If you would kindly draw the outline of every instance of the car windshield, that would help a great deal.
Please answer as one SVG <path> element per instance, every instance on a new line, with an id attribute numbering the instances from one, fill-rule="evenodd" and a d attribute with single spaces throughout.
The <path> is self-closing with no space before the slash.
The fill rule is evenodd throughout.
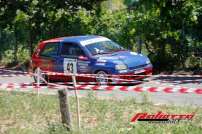
<path id="1" fill-rule="evenodd" d="M 100 41 L 102 42 L 98 42 L 86 45 L 87 49 L 90 51 L 92 55 L 105 54 L 107 54 L 119 51 L 125 50 L 125 49 L 116 43 L 112 41 Z"/>

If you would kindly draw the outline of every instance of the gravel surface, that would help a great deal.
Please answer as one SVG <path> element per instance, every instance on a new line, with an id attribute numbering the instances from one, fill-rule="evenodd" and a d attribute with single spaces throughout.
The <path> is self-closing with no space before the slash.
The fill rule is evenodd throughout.
<path id="1" fill-rule="evenodd" d="M 147 93 L 149 92 L 142 93 L 140 93 L 132 91 L 123 91 L 115 90 L 111 91 L 97 90 L 99 91 L 94 91 L 97 97 L 107 99 L 122 99 L 135 98 L 136 101 L 141 103 L 145 98 L 145 94 L 146 93 L 147 98 L 149 102 L 150 101 L 155 104 L 159 105 L 163 104 L 170 105 L 175 105 L 182 106 L 186 105 L 197 106 L 202 106 L 202 95 L 200 94 L 188 93 L 189 94 L 173 93 L 158 92 L 152 93 Z M 202 88 L 202 77 L 176 77 L 172 76 L 168 77 L 153 76 L 151 77 L 146 79 L 140 84 L 138 84 L 138 86 L 149 87 L 184 87 L 192 89 Z M 32 83 L 34 79 L 30 76 L 23 76 L 23 73 L 10 70 L 2 69 L 0 69 L 0 83 Z M 79 92 L 79 96 L 87 96 L 89 92 L 93 92 L 89 90 L 80 90 Z M 47 94 L 54 94 L 58 93 L 54 90 L 50 90 L 46 90 L 40 91 L 40 93 Z M 69 94 L 69 96 L 74 95 L 74 91 L 70 89 Z M 130 85 L 125 85 L 128 86 L 132 86 Z M 37 90 L 32 90 L 35 91 Z"/>

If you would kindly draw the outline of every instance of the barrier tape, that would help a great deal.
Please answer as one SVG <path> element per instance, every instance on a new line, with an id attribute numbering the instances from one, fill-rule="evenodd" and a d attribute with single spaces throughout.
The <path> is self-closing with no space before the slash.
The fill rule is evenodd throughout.
<path id="1" fill-rule="evenodd" d="M 0 74 L 1 77 L 20 77 L 29 76 L 30 77 L 34 75 L 30 73 L 31 74 L 4 74 L 2 75 Z"/>
<path id="2" fill-rule="evenodd" d="M 133 80 L 128 79 L 112 78 L 104 78 L 108 80 L 114 80 L 111 82 L 102 82 L 104 83 L 100 82 L 102 83 L 94 82 L 80 82 L 77 84 L 87 84 L 91 85 L 92 84 L 102 85 L 104 84 L 106 85 L 109 84 L 107 85 L 111 84 L 109 85 L 113 84 L 111 85 L 116 84 L 136 84 L 144 82 L 145 81 Z M 176 84 L 185 83 L 191 83 L 200 84 L 202 83 L 202 79 L 200 80 L 172 80 L 167 79 L 163 80 L 158 80 L 161 82 L 165 82 L 163 83 L 167 82 Z M 0 75 L 2 77 L 13 77 L 18 76 L 16 77 L 25 76 L 32 76 L 36 74 L 12 74 L 10 75 Z M 90 76 L 82 76 L 85 77 L 90 78 L 94 78 L 96 77 Z M 67 84 L 73 84 L 70 82 L 63 82 Z M 153 75 L 153 79 L 156 76 L 158 75 Z"/>
<path id="3" fill-rule="evenodd" d="M 30 72 L 16 70 L 4 69 L 0 68 L 0 71 L 9 72 L 15 73 L 19 73 L 26 74 Z"/>
<path id="4" fill-rule="evenodd" d="M 92 84 L 101 85 L 111 85 L 118 84 L 116 85 L 125 84 L 135 84 L 142 83 L 142 81 L 132 80 L 116 78 L 107 78 L 105 79 L 112 80 L 114 81 L 112 82 L 105 82 L 101 83 L 95 82 L 79 82 L 76 84 L 83 85 L 94 85 Z M 159 85 L 162 85 L 162 82 L 168 82 L 177 84 L 182 83 L 186 83 L 190 82 L 192 83 L 196 83 L 200 84 L 202 81 L 202 80 L 170 80 L 160 80 Z M 22 73 L 20 74 L 16 74 L 4 75 L 0 75 L 3 76 L 32 76 L 37 74 L 35 74 L 26 72 L 11 70 L 5 70 L 9 72 Z M 176 76 L 174 77 L 184 76 L 201 77 L 201 75 L 153 75 L 153 76 L 153 77 L 160 76 L 158 77 L 171 76 Z M 43 74 L 54 75 L 62 75 L 67 76 L 63 73 L 51 72 L 45 71 L 41 73 Z M 88 77 L 92 78 L 96 78 L 96 74 L 77 74 L 77 76 Z M 119 76 L 152 76 L 152 75 L 118 75 Z M 74 84 L 71 82 L 65 82 L 61 84 Z M 40 88 L 35 85 L 30 88 Z M 24 88 L 22 87 L 26 85 L 23 85 L 23 84 L 18 88 Z M 117 75 L 109 75 L 107 76 L 116 76 L 117 78 Z M 42 78 L 45 83 L 49 83 Z M 8 85 L 11 87 L 12 85 L 13 84 Z M 74 75 L 72 74 L 67 74 L 70 75 Z M 2 70 L 1 68 L 0 70 Z M 27 85 L 26 87 L 28 87 Z"/>
<path id="5" fill-rule="evenodd" d="M 151 77 L 149 76 L 158 77 L 189 77 L 202 78 L 202 75 L 185 75 L 187 74 L 177 75 L 173 74 L 169 75 L 161 74 L 156 75 L 148 74 L 150 75 L 134 74 L 122 74 L 124 75 L 120 74 L 114 75 L 110 74 L 106 74 L 106 76 L 111 77 L 133 77 L 138 76 Z M 2 71 L 6 71 L 16 73 L 20 73 L 18 74 L 0 74 L 0 76 L 4 77 L 17 76 L 30 76 L 35 75 L 31 72 L 15 71 L 6 70 L 0 69 Z M 41 73 L 48 75 L 54 75 L 67 76 L 71 76 L 74 75 L 70 73 L 68 74 L 67 74 L 56 72 L 44 71 Z M 88 77 L 92 76 L 96 77 L 96 74 L 76 74 L 76 76 L 81 76 L 85 77 L 90 76 Z"/>
<path id="6" fill-rule="evenodd" d="M 166 82 L 172 83 L 179 84 L 186 83 L 184 84 L 189 83 L 201 84 L 202 83 L 202 79 L 200 80 L 171 80 L 167 79 L 169 80 L 160 80 L 161 82 L 168 83 Z"/>
<path id="7" fill-rule="evenodd" d="M 143 86 L 145 87 L 139 86 L 133 86 L 129 87 L 125 86 L 102 86 L 86 85 L 81 85 L 77 86 L 77 89 L 85 89 L 100 90 L 100 89 L 109 91 L 113 90 L 128 91 L 130 91 L 141 92 L 146 91 L 154 93 L 152 92 L 157 92 L 174 93 L 184 93 L 182 94 L 189 93 L 202 94 L 202 88 L 194 88 L 178 87 L 149 87 Z"/>
<path id="8" fill-rule="evenodd" d="M 2 77 L 14 77 L 17 76 L 15 77 L 28 76 L 33 76 L 37 74 L 31 73 L 27 74 L 12 74 L 0 75 Z M 125 79 L 117 78 L 113 78 L 107 77 L 102 79 L 111 80 L 115 81 L 114 84 L 117 80 L 118 83 L 118 81 L 122 81 L 133 82 L 134 80 Z M 73 74 L 69 74 L 67 75 L 63 73 L 43 73 L 45 72 L 41 73 L 41 74 L 52 75 L 59 75 L 62 76 L 60 75 L 65 76 L 73 76 Z M 97 77 L 92 75 L 86 74 L 87 75 L 82 74 L 78 74 L 75 76 L 80 76 L 88 78 L 95 78 Z"/>
<path id="9" fill-rule="evenodd" d="M 134 81 L 134 80 L 121 79 L 115 78 L 117 79 L 111 78 L 108 79 L 119 80 L 121 81 L 106 82 L 108 83 L 106 84 L 134 84 L 142 82 L 140 81 L 136 81 L 138 80 Z M 177 83 L 175 84 L 182 83 L 195 83 L 199 84 L 202 83 L 202 79 L 200 80 L 171 80 L 167 79 L 165 80 L 161 80 L 159 81 L 164 82 Z M 31 74 L 25 74 L 27 75 L 21 74 L 16 74 L 18 75 L 14 74 L 10 74 L 12 75 L 0 75 L 2 77 L 13 77 L 18 76 L 16 77 L 27 76 L 34 76 Z M 106 83 L 91 82 L 81 82 L 81 84 L 104 84 Z M 66 82 L 66 84 L 72 84 L 67 82 Z M 153 75 L 154 77 L 157 75 Z"/>
<path id="10" fill-rule="evenodd" d="M 156 77 L 189 77 L 202 78 L 202 75 L 159 75 L 161 74 L 157 75 L 131 75 L 133 74 L 129 75 L 108 75 L 110 74 L 106 75 L 106 76 L 110 76 L 114 77 L 113 76 L 117 78 L 118 80 L 118 77 L 125 76 L 131 77 L 136 76 L 143 76 L 147 77 L 151 76 Z M 0 77 L 8 77 L 23 76 L 32 76 L 36 74 L 30 72 L 29 73 L 19 74 L 0 74 Z M 71 76 L 74 74 L 69 74 L 65 75 L 64 73 L 57 73 L 53 72 L 45 73 L 44 72 L 41 74 L 54 75 L 67 76 Z M 76 76 L 87 77 L 89 77 L 96 78 L 96 74 L 76 74 Z M 186 81 L 188 81 L 187 79 Z"/>
<path id="11" fill-rule="evenodd" d="M 147 82 L 148 84 L 150 83 L 154 84 L 163 85 L 164 83 L 157 81 L 134 81 L 132 82 L 99 82 L 101 83 L 97 82 L 76 82 L 77 85 L 111 85 L 118 84 L 116 85 L 127 84 L 139 84 L 143 82 Z M 49 85 L 48 84 L 66 86 L 71 85 L 74 83 L 72 82 L 58 82 L 50 83 L 45 80 L 42 77 L 41 79 L 45 82 L 43 83 L 38 83 L 41 84 L 45 84 Z M 38 84 L 36 83 L 0 83 L 0 85 L 8 85 L 10 86 L 15 85 L 19 85 L 24 86 L 22 85 L 29 86 L 34 86 L 32 85 L 36 86 Z M 174 86 L 173 84 L 172 86 Z"/>
<path id="12" fill-rule="evenodd" d="M 147 91 L 153 93 L 157 92 L 172 93 L 178 93 L 185 94 L 189 93 L 202 94 L 202 88 L 196 88 L 178 87 L 171 87 L 173 86 L 162 87 L 144 86 L 111 86 L 105 85 L 107 86 L 101 85 L 103 86 L 97 85 L 77 85 L 76 88 L 80 90 L 90 90 L 88 89 L 95 90 L 103 90 L 110 91 L 114 90 L 127 91 L 142 92 Z M 36 84 L 24 83 L 8 83 L 6 84 L 0 84 L 0 89 L 18 89 L 20 90 L 29 88 L 38 89 L 43 89 L 47 88 L 52 89 L 62 89 L 66 88 L 70 89 L 74 89 L 74 87 L 73 86 L 57 85 L 59 84 L 50 83 L 46 86 L 37 86 Z"/>
<path id="13" fill-rule="evenodd" d="M 124 82 L 120 81 L 116 81 L 118 82 L 115 81 L 113 82 L 77 82 L 78 85 L 110 85 L 119 84 L 117 85 L 122 84 L 139 84 L 143 82 L 144 81 L 128 81 L 130 82 L 122 81 Z M 73 82 L 57 82 L 57 84 L 73 84 Z"/>
<path id="14" fill-rule="evenodd" d="M 166 93 L 171 93 L 175 92 L 184 93 L 188 93 L 192 92 L 198 94 L 202 94 L 202 88 L 195 88 L 175 87 L 151 87 L 143 86 L 145 87 L 137 86 L 133 86 L 127 87 L 129 86 L 124 86 L 100 85 L 101 84 L 106 84 L 107 83 L 90 82 L 78 82 L 79 86 L 75 87 L 78 89 L 82 89 L 103 90 L 116 90 L 127 91 L 131 91 L 144 92 L 142 91 L 157 92 L 162 91 Z M 35 89 L 52 88 L 60 89 L 63 88 L 73 88 L 72 86 L 62 85 L 50 83 L 45 82 L 47 83 L 47 86 L 39 86 L 35 84 L 25 83 L 19 83 L 21 84 L 14 83 L 0 84 L 0 88 L 13 89 L 19 88 L 20 89 L 31 88 Z M 106 78 L 109 79 L 118 80 L 120 81 L 111 82 L 107 82 L 108 85 L 109 84 L 133 84 L 140 83 L 140 81 L 129 80 L 125 79 L 115 78 Z M 177 77 L 177 76 L 181 77 L 181 76 L 185 77 L 189 76 L 194 77 L 201 77 L 201 75 L 154 75 L 153 76 L 166 77 L 173 76 Z M 91 77 L 95 78 L 96 74 L 78 74 L 75 76 Z M 31 76 L 36 74 L 24 72 L 26 73 L 22 74 L 11 74 L 11 76 L 23 76 L 27 75 Z M 44 74 L 53 75 L 63 75 L 67 76 L 63 73 L 49 72 L 43 72 Z M 179 80 L 182 82 L 196 82 L 200 83 L 202 81 L 198 80 Z M 160 80 L 162 81 L 158 83 L 161 85 L 161 82 L 174 82 L 171 80 Z M 151 76 L 153 75 L 132 75 L 133 76 Z M 72 84 L 72 82 L 65 82 L 62 84 Z M 107 75 L 110 76 L 118 76 L 116 75 Z M 124 80 L 124 82 L 123 82 L 119 80 Z M 97 84 L 95 85 L 89 85 L 91 84 Z M 67 74 L 70 75 L 74 75 L 72 74 Z M 131 75 L 127 75 L 127 76 L 131 76 Z M 14 71 L 17 72 L 19 71 Z M 5 76 L 7 75 L 2 75 Z"/>
<path id="15" fill-rule="evenodd" d="M 18 77 L 27 76 L 32 76 L 36 75 L 36 74 L 29 72 L 31 73 L 17 74 L 6 74 L 0 75 L 2 77 L 16 77 L 14 76 Z M 73 76 L 73 74 L 66 74 L 62 73 L 50 72 L 43 72 L 40 74 L 53 75 L 68 76 Z M 120 81 L 124 81 L 133 82 L 134 80 L 123 79 L 117 78 L 112 78 L 108 77 L 103 79 L 111 80 Z M 90 78 L 96 78 L 95 74 L 76 74 L 76 76 L 80 76 Z"/>
<path id="16" fill-rule="evenodd" d="M 111 77 L 120 77 L 118 76 L 123 77 L 121 76 L 125 77 L 142 76 L 148 77 L 150 76 L 163 77 L 197 77 L 195 78 L 199 77 L 202 78 L 202 75 L 186 75 L 188 74 L 177 75 L 173 74 L 169 75 L 162 74 L 154 75 L 150 74 L 146 75 L 138 74 L 122 74 L 124 75 L 120 74 L 114 75 L 110 74 L 106 74 L 106 76 Z M 68 75 L 72 76 L 73 74 L 70 73 L 68 74 L 61 73 L 57 72 L 43 71 L 44 74 L 51 75 L 57 75 L 64 76 Z M 76 76 L 84 76 L 84 77 L 88 76 L 92 76 L 96 77 L 98 75 L 96 74 L 76 74 Z"/>
<path id="17" fill-rule="evenodd" d="M 199 77 L 202 78 L 202 75 L 177 75 L 171 74 L 173 75 L 168 75 L 160 74 L 156 75 L 148 74 L 150 75 L 135 74 L 122 74 L 124 75 L 120 74 L 114 75 L 110 74 L 106 74 L 106 76 L 111 77 L 128 77 L 139 76 L 143 76 L 148 77 L 152 76 L 156 77 L 154 76 L 159 77 L 197 77 L 195 78 Z M 75 75 L 70 73 L 68 74 L 67 74 L 56 72 L 43 71 L 44 74 L 51 75 L 57 75 L 64 76 L 71 75 L 69 76 Z M 84 77 L 88 76 L 92 76 L 96 77 L 98 75 L 96 74 L 76 74 L 76 76 L 84 76 Z"/>
<path id="18" fill-rule="evenodd" d="M 105 85 L 112 84 L 137 84 L 145 82 L 148 82 L 161 84 L 168 83 L 168 82 L 171 83 L 178 84 L 183 83 L 187 84 L 185 83 L 192 83 L 201 84 L 202 82 L 202 80 L 165 80 L 151 81 L 147 81 L 141 80 L 143 81 L 137 81 L 139 80 L 135 81 L 134 80 L 132 81 L 119 81 L 115 82 L 117 81 L 111 82 L 77 82 L 77 84 L 82 85 L 84 84 L 89 85 L 94 85 L 92 84 L 100 85 L 107 84 Z M 73 82 L 60 82 L 60 84 L 73 84 Z"/>
<path id="19" fill-rule="evenodd" d="M 134 84 L 139 83 L 142 81 L 134 80 L 123 79 L 115 78 L 107 78 L 105 79 L 112 80 L 116 80 L 112 82 L 107 82 L 107 84 Z M 159 81 L 164 82 L 177 83 L 175 84 L 182 83 L 195 83 L 199 84 L 202 83 L 202 79 L 200 80 L 171 80 L 167 79 L 169 80 L 161 80 Z M 10 75 L 0 75 L 2 77 L 17 77 L 30 76 L 30 77 L 34 75 L 32 74 L 25 74 L 27 75 L 21 74 L 12 74 Z M 84 82 L 82 83 L 80 84 L 104 84 L 106 83 L 91 82 Z M 90 76 L 84 76 L 82 77 L 94 78 L 96 77 Z M 154 77 L 158 75 L 153 75 Z M 68 83 L 66 84 L 70 84 L 72 83 Z"/>
<path id="20" fill-rule="evenodd" d="M 55 83 L 50 83 L 45 86 L 43 86 L 31 83 L 3 83 L 5 84 L 0 84 L 0 89 L 30 89 L 28 88 L 37 89 L 43 89 L 48 88 L 53 89 L 51 88 L 55 89 L 53 88 L 59 89 L 63 89 L 69 86 L 54 84 Z"/>

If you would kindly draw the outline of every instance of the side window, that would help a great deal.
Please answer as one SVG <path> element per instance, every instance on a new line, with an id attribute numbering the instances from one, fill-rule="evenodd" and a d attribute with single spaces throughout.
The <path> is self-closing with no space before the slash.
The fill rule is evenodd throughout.
<path id="1" fill-rule="evenodd" d="M 85 56 L 84 52 L 83 51 L 78 45 L 79 44 L 71 43 L 63 43 L 61 53 L 61 55 L 66 56 L 71 56 L 76 57 L 81 56 Z"/>
<path id="2" fill-rule="evenodd" d="M 57 56 L 58 52 L 58 50 L 59 44 L 57 43 L 48 43 L 48 45 L 47 43 L 45 47 L 40 54 L 40 56 L 49 57 Z"/>

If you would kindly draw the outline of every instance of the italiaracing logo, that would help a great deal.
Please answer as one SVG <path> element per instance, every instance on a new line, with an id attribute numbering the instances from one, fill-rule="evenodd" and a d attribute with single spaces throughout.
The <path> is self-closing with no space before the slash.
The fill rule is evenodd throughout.
<path id="1" fill-rule="evenodd" d="M 142 113 L 138 113 L 133 116 L 131 120 L 131 122 L 142 121 L 146 121 L 150 123 L 177 123 L 182 120 L 192 120 L 195 115 L 194 113 L 188 114 L 170 114 L 164 113 L 160 111 L 161 112 L 158 112 L 155 114 Z"/>

